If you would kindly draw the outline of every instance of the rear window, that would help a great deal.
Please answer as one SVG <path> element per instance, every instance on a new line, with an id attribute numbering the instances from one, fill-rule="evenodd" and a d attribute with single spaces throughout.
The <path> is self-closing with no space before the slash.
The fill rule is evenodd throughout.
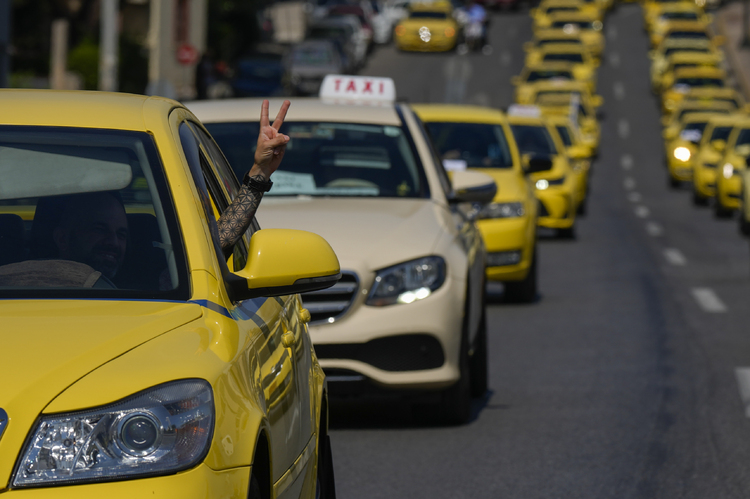
<path id="1" fill-rule="evenodd" d="M 155 298 L 188 299 L 187 269 L 170 195 L 153 138 L 147 133 L 88 129 L 0 126 L 0 171 L 3 181 L 0 185 L 0 296 Z"/>
<path id="2" fill-rule="evenodd" d="M 569 80 L 573 79 L 571 72 L 566 70 L 537 70 L 529 72 L 527 80 L 529 82 L 533 82 L 541 80 L 554 79 Z"/>
<path id="3" fill-rule="evenodd" d="M 661 15 L 659 19 L 666 20 L 696 20 L 699 18 L 695 12 L 669 12 Z"/>
<path id="4" fill-rule="evenodd" d="M 715 127 L 712 132 L 709 140 L 711 141 L 718 140 L 722 140 L 726 141 L 728 138 L 732 130 L 732 126 L 722 126 L 720 127 Z"/>
<path id="5" fill-rule="evenodd" d="M 675 85 L 682 85 L 692 87 L 720 87 L 720 88 L 725 86 L 724 80 L 720 78 L 698 77 L 683 77 L 675 80 Z"/>
<path id="6" fill-rule="evenodd" d="M 485 168 L 512 168 L 512 158 L 504 130 L 501 125 L 468 123 L 432 122 L 425 123 L 431 137 L 432 141 L 443 160 L 454 160 L 465 161 L 468 167 Z"/>
<path id="7" fill-rule="evenodd" d="M 709 38 L 706 32 L 698 31 L 673 31 L 668 34 L 668 38 L 696 39 L 707 39 Z"/>
<path id="8" fill-rule="evenodd" d="M 548 157 L 558 154 L 553 140 L 549 132 L 545 126 L 537 125 L 510 125 L 519 150 L 523 154 L 528 154 Z"/>
<path id="9" fill-rule="evenodd" d="M 564 145 L 569 148 L 573 144 L 572 139 L 570 132 L 566 126 L 562 125 L 557 125 L 556 129 L 562 140 Z"/>
<path id="10" fill-rule="evenodd" d="M 282 169 L 273 174 L 274 187 L 266 196 L 350 196 L 416 198 L 429 196 L 422 165 L 417 156 L 411 137 L 403 127 L 363 124 L 316 122 L 285 122 L 281 130 L 291 138 L 286 149 Z M 209 123 L 205 125 L 226 156 L 237 176 L 241 178 L 252 164 L 256 145 L 247 139 L 258 135 L 258 123 L 243 122 L 239 123 Z"/>
<path id="11" fill-rule="evenodd" d="M 416 12 L 411 12 L 409 17 L 413 19 L 447 19 L 447 14 L 443 12 L 415 11 Z"/>
<path id="12" fill-rule="evenodd" d="M 566 62 L 579 63 L 583 63 L 583 55 L 580 53 L 549 53 L 544 56 L 543 60 L 546 62 L 562 61 Z"/>
<path id="13" fill-rule="evenodd" d="M 665 56 L 668 56 L 678 52 L 684 52 L 705 53 L 709 53 L 708 48 L 700 47 L 694 47 L 690 48 L 684 47 L 674 47 L 665 50 Z"/>

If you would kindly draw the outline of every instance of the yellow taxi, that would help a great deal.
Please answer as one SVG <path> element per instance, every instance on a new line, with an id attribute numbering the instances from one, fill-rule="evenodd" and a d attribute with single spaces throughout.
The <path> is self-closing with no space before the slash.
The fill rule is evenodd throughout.
<path id="1" fill-rule="evenodd" d="M 394 38 L 396 47 L 403 51 L 420 51 L 427 52 L 452 50 L 456 47 L 460 29 L 459 25 L 453 16 L 453 8 L 449 2 L 441 1 L 427 3 L 410 3 L 408 16 L 401 20 L 394 29 Z"/>
<path id="2" fill-rule="evenodd" d="M 707 205 L 709 199 L 715 196 L 717 169 L 725 151 L 727 140 L 734 125 L 743 116 L 734 114 L 711 116 L 704 131 L 692 164 L 693 172 L 693 204 L 698 205 Z"/>
<path id="3" fill-rule="evenodd" d="M 566 81 L 575 80 L 587 82 L 592 80 L 590 75 L 575 71 L 576 67 L 566 62 L 547 62 L 536 64 L 526 64 L 522 70 L 521 74 L 512 77 L 511 82 L 515 87 L 515 102 L 521 102 L 528 101 L 533 90 L 528 86 L 542 80 L 561 80 Z M 577 78 L 578 75 L 583 78 Z"/>
<path id="4" fill-rule="evenodd" d="M 592 15 L 597 19 L 601 21 L 603 18 L 603 12 L 596 3 L 585 3 L 580 0 L 543 0 L 538 7 L 530 9 L 530 13 L 533 23 L 536 28 L 547 28 L 551 26 L 551 16 L 556 13 L 579 13 L 583 12 Z"/>
<path id="5" fill-rule="evenodd" d="M 730 216 L 741 207 L 742 183 L 742 176 L 747 167 L 747 159 L 750 155 L 750 118 L 746 118 L 736 122 L 728 137 L 725 150 L 723 156 L 719 162 L 716 173 L 716 186 L 714 208 L 716 216 L 721 218 Z"/>
<path id="6" fill-rule="evenodd" d="M 676 187 L 682 182 L 691 181 L 693 174 L 693 163 L 697 154 L 704 130 L 709 119 L 716 116 L 709 112 L 695 112 L 686 114 L 672 126 L 666 128 L 663 132 L 665 147 L 665 155 L 670 185 Z"/>
<path id="7" fill-rule="evenodd" d="M 703 22 L 697 21 L 673 21 L 665 24 L 656 37 L 650 37 L 651 45 L 653 49 L 664 40 L 670 39 L 707 40 L 711 41 L 716 46 L 721 46 L 725 40 L 721 37 L 711 37 L 708 30 L 709 25 Z"/>
<path id="8" fill-rule="evenodd" d="M 724 59 L 718 52 L 700 53 L 702 52 L 677 52 L 666 58 L 666 63 L 657 71 L 652 72 L 652 90 L 657 94 L 661 94 L 666 87 L 670 83 L 674 81 L 674 71 L 682 68 L 695 67 L 702 67 L 719 68 Z"/>
<path id="9" fill-rule="evenodd" d="M 573 12 L 560 12 L 549 15 L 549 26 L 542 27 L 538 26 L 534 26 L 534 35 L 540 34 L 548 29 L 561 30 L 567 34 L 579 36 L 592 55 L 600 60 L 605 47 L 605 39 L 603 33 L 603 24 L 598 15 L 587 12 L 571 13 Z"/>
<path id="10" fill-rule="evenodd" d="M 579 182 L 571 167 L 560 136 L 550 122 L 542 116 L 541 109 L 535 106 L 523 105 L 511 105 L 508 110 L 508 118 L 519 152 L 526 157 L 525 161 L 529 163 L 534 162 L 534 172 L 529 175 L 535 187 L 535 194 L 540 202 L 538 217 L 538 226 L 555 229 L 560 238 L 575 238 L 575 226 L 579 195 L 577 191 Z M 542 170 L 541 160 L 549 160 L 548 170 Z"/>
<path id="11" fill-rule="evenodd" d="M 591 95 L 585 85 L 578 82 L 568 81 L 541 81 L 533 85 L 530 85 L 531 89 L 528 94 L 523 96 L 528 100 L 519 101 L 518 104 L 535 104 L 554 109 L 559 114 L 571 114 L 570 107 L 573 103 L 573 112 L 579 125 L 584 142 L 596 152 L 600 143 L 601 128 L 597 117 L 598 109 L 603 103 L 602 97 L 598 95 Z"/>
<path id="12" fill-rule="evenodd" d="M 530 52 L 548 45 L 562 45 L 583 46 L 591 50 L 582 40 L 580 31 L 572 32 L 567 32 L 562 29 L 540 29 L 535 32 L 534 39 L 524 43 L 523 48 L 526 53 Z M 591 53 L 598 62 L 598 54 Z"/>
<path id="13" fill-rule="evenodd" d="M 589 87 L 589 92 L 594 93 L 596 90 L 596 83 L 597 69 L 599 65 L 598 61 L 592 57 L 589 51 L 583 47 L 568 45 L 547 45 L 542 48 L 531 51 L 526 55 L 525 66 L 532 67 L 542 64 L 549 63 L 566 63 L 570 64 L 574 80 L 585 83 Z"/>
<path id="14" fill-rule="evenodd" d="M 279 228 L 308 227 L 328 240 L 342 263 L 342 280 L 330 290 L 302 295 L 303 304 L 311 313 L 310 332 L 320 363 L 327 375 L 331 396 L 348 395 L 354 398 L 379 393 L 433 406 L 432 414 L 448 423 L 465 423 L 470 416 L 471 396 L 481 396 L 487 389 L 487 337 L 484 299 L 486 250 L 476 223 L 456 208 L 464 203 L 490 203 L 497 193 L 493 178 L 475 171 L 455 171 L 449 179 L 421 122 L 408 105 L 396 102 L 396 88 L 391 78 L 329 75 L 324 79 L 318 98 L 295 99 L 281 131 L 291 137 L 284 156 L 284 171 L 274 173 L 274 186 L 259 208 L 258 218 L 265 226 Z M 255 153 L 245 134 L 257 131 L 256 115 L 262 101 L 255 99 L 194 102 L 189 106 L 204 123 L 234 166 L 239 169 Z"/>
<path id="15" fill-rule="evenodd" d="M 240 191 L 241 185 L 199 120 L 178 102 L 162 98 L 107 93 L 1 90 L 0 139 L 1 188 L 0 315 L 5 333 L 0 351 L 0 372 L 5 380 L 0 391 L 0 488 L 6 497 L 69 498 L 130 497 L 245 498 L 263 491 L 270 497 L 334 497 L 327 427 L 327 385 L 305 327 L 310 314 L 302 308 L 298 293 L 330 287 L 340 279 L 339 261 L 325 239 L 306 231 L 260 230 L 257 223 L 228 251 L 220 247 L 216 217 Z"/>
<path id="16" fill-rule="evenodd" d="M 686 6 L 703 8 L 705 5 L 705 0 L 647 0 L 643 2 L 642 8 L 642 12 L 645 24 L 649 19 L 653 19 L 656 13 L 665 6 L 670 5 L 684 4 Z"/>
<path id="17" fill-rule="evenodd" d="M 664 78 L 662 85 L 663 90 L 661 95 L 662 107 L 662 112 L 668 114 L 675 110 L 680 101 L 682 101 L 690 91 L 698 88 L 711 89 L 718 89 L 726 87 L 726 74 L 723 69 L 712 67 L 687 67 L 678 69 L 672 72 L 668 78 Z"/>
<path id="18" fill-rule="evenodd" d="M 488 279 L 505 282 L 505 299 L 517 302 L 535 301 L 537 293 L 536 233 L 537 203 L 531 183 L 523 166 L 505 115 L 501 111 L 482 107 L 439 104 L 422 104 L 411 106 L 424 123 L 435 147 L 447 169 L 474 169 L 493 177 L 498 187 L 497 193 L 492 203 L 480 209 L 477 216 L 477 223 L 488 251 L 486 272 Z"/>
<path id="19" fill-rule="evenodd" d="M 704 12 L 704 9 L 691 2 L 681 1 L 682 2 L 663 3 L 650 10 L 644 11 L 644 28 L 647 32 L 651 32 L 654 27 L 662 23 L 687 20 L 688 21 L 707 21 L 707 24 L 712 21 L 712 17 Z"/>
<path id="20" fill-rule="evenodd" d="M 723 52 L 710 40 L 675 39 L 666 39 L 656 48 L 648 52 L 652 61 L 651 66 L 651 78 L 652 82 L 658 79 L 664 71 L 667 64 L 667 59 L 677 53 L 692 53 L 711 54 L 723 60 L 724 56 Z"/>
<path id="21" fill-rule="evenodd" d="M 585 214 L 587 210 L 588 190 L 590 172 L 595 151 L 591 146 L 584 143 L 580 129 L 576 121 L 565 115 L 552 113 L 552 114 L 545 115 L 547 119 L 556 129 L 564 146 L 573 171 L 578 181 L 576 192 L 577 213 L 581 215 Z M 544 115 L 544 107 L 542 111 Z"/>
<path id="22" fill-rule="evenodd" d="M 741 234 L 745 236 L 750 236 L 750 169 L 745 169 L 740 175 L 742 184 L 741 193 L 741 206 L 739 210 L 739 229 Z"/>

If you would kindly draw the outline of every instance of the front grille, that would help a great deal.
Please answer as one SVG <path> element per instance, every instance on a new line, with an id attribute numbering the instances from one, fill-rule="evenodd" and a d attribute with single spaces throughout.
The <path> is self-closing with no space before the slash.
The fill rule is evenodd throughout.
<path id="1" fill-rule="evenodd" d="M 382 370 L 391 372 L 414 371 L 439 368 L 444 364 L 444 354 L 441 344 L 435 337 L 425 334 L 409 334 L 375 339 L 363 344 L 315 344 L 316 355 L 320 359 L 346 359 L 357 360 Z"/>
<path id="2" fill-rule="evenodd" d="M 322 290 L 301 294 L 303 305 L 311 314 L 311 324 L 332 322 L 343 315 L 351 305 L 357 294 L 359 287 L 359 282 L 355 273 L 343 271 L 341 279 L 332 287 Z"/>

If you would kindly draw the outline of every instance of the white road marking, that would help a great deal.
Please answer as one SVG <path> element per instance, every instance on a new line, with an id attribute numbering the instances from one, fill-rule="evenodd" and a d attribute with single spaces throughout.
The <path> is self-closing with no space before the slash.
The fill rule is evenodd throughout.
<path id="1" fill-rule="evenodd" d="M 650 215 L 650 211 L 648 207 L 642 205 L 635 207 L 635 214 L 640 218 L 646 218 Z"/>
<path id="2" fill-rule="evenodd" d="M 661 236 L 663 233 L 663 229 L 661 225 L 655 222 L 651 221 L 646 224 L 646 230 L 651 236 L 656 237 Z"/>
<path id="3" fill-rule="evenodd" d="M 737 380 L 741 399 L 745 407 L 745 413 L 746 417 L 750 418 L 750 368 L 746 367 L 741 367 L 739 368 L 735 368 L 735 373 Z"/>
<path id="4" fill-rule="evenodd" d="M 613 90 L 616 99 L 619 100 L 624 100 L 625 96 L 625 88 L 623 83 L 618 81 L 614 83 Z"/>
<path id="5" fill-rule="evenodd" d="M 627 154 L 626 154 L 621 157 L 621 158 L 620 162 L 621 166 L 624 170 L 631 170 L 633 166 L 633 159 L 631 155 Z"/>
<path id="6" fill-rule="evenodd" d="M 627 190 L 633 190 L 636 186 L 636 182 L 634 178 L 630 177 L 626 177 L 623 182 L 624 188 Z"/>
<path id="7" fill-rule="evenodd" d="M 641 201 L 642 197 L 640 193 L 636 192 L 632 192 L 628 194 L 628 200 L 634 203 L 637 203 Z"/>
<path id="8" fill-rule="evenodd" d="M 444 73 L 446 77 L 446 81 L 444 103 L 460 104 L 464 103 L 467 85 L 473 70 L 472 64 L 467 58 L 455 56 L 446 61 L 443 68 Z"/>
<path id="9" fill-rule="evenodd" d="M 709 288 L 692 288 L 691 292 L 701 308 L 706 312 L 715 313 L 720 313 L 727 312 L 728 310 L 727 306 L 723 303 L 713 290 Z"/>
<path id="10" fill-rule="evenodd" d="M 629 123 L 626 119 L 621 119 L 618 123 L 618 134 L 620 138 L 625 139 L 629 136 L 630 132 L 630 128 Z"/>
<path id="11" fill-rule="evenodd" d="M 503 50 L 501 54 L 500 60 L 501 64 L 507 66 L 511 64 L 512 60 L 512 56 L 511 52 L 507 50 Z"/>
<path id="12" fill-rule="evenodd" d="M 685 266 L 687 263 L 687 259 L 678 249 L 674 248 L 666 248 L 663 252 L 665 259 L 671 264 L 677 266 Z"/>
<path id="13" fill-rule="evenodd" d="M 607 36 L 609 40 L 615 40 L 617 37 L 618 33 L 616 27 L 617 26 L 609 26 L 608 29 Z"/>
<path id="14" fill-rule="evenodd" d="M 619 54 L 615 52 L 615 53 L 610 54 L 608 58 L 610 65 L 614 68 L 618 68 L 620 64 L 620 59 Z"/>

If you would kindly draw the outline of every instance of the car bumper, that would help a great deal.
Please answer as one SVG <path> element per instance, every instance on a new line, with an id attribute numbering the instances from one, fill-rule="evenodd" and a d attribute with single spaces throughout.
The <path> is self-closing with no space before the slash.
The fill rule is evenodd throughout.
<path id="1" fill-rule="evenodd" d="M 235 468 L 223 471 L 216 471 L 203 464 L 194 468 L 174 475 L 109 482 L 37 488 L 12 489 L 1 492 L 4 498 L 44 499 L 51 498 L 99 499 L 103 497 L 110 499 L 144 497 L 155 498 L 206 499 L 218 497 L 243 499 L 247 498 L 250 474 L 250 467 Z"/>
<path id="2" fill-rule="evenodd" d="M 721 178 L 720 185 L 717 184 L 716 196 L 723 207 L 731 209 L 739 209 L 741 205 L 740 193 L 742 188 L 741 177 L 737 175 L 733 175 L 732 178 L 728 179 Z"/>
<path id="3" fill-rule="evenodd" d="M 379 307 L 365 305 L 362 292 L 348 313 L 335 322 L 311 325 L 309 330 L 320 364 L 324 371 L 346 371 L 367 378 L 375 385 L 390 389 L 438 390 L 454 384 L 459 378 L 458 362 L 463 320 L 466 282 L 455 279 L 448 270 L 445 283 L 436 291 L 426 298 L 407 304 L 397 304 Z M 434 349 L 437 344 L 441 351 L 442 362 L 425 364 L 424 352 L 420 349 L 425 345 Z M 336 376 L 328 378 L 329 387 L 342 381 Z M 404 341 L 411 338 L 416 341 Z"/>
<path id="4" fill-rule="evenodd" d="M 454 36 L 453 38 L 437 39 L 432 39 L 428 42 L 424 42 L 420 39 L 408 40 L 396 39 L 396 44 L 399 49 L 405 51 L 432 52 L 451 51 L 456 45 L 456 40 Z"/>
<path id="5" fill-rule="evenodd" d="M 514 264 L 497 266 L 487 266 L 486 271 L 487 279 L 499 281 L 515 281 L 525 279 L 528 273 L 533 255 L 533 249 L 535 237 L 535 224 L 528 216 L 516 218 L 500 219 L 489 219 L 479 220 L 477 224 L 484 240 L 488 255 L 488 259 L 492 258 L 492 253 L 501 254 L 520 253 L 520 261 Z"/>
<path id="6" fill-rule="evenodd" d="M 572 227 L 575 222 L 575 215 L 576 207 L 572 190 L 556 189 L 549 189 L 542 191 L 536 190 L 536 195 L 541 205 L 537 225 L 541 227 L 560 229 L 564 229 Z"/>
<path id="7" fill-rule="evenodd" d="M 693 180 L 696 192 L 705 197 L 711 197 L 715 196 L 716 190 L 716 170 L 702 167 L 696 169 L 694 172 Z"/>
<path id="8" fill-rule="evenodd" d="M 688 181 L 692 180 L 693 176 L 693 171 L 692 164 L 670 159 L 667 163 L 669 173 L 672 178 L 679 181 Z"/>

